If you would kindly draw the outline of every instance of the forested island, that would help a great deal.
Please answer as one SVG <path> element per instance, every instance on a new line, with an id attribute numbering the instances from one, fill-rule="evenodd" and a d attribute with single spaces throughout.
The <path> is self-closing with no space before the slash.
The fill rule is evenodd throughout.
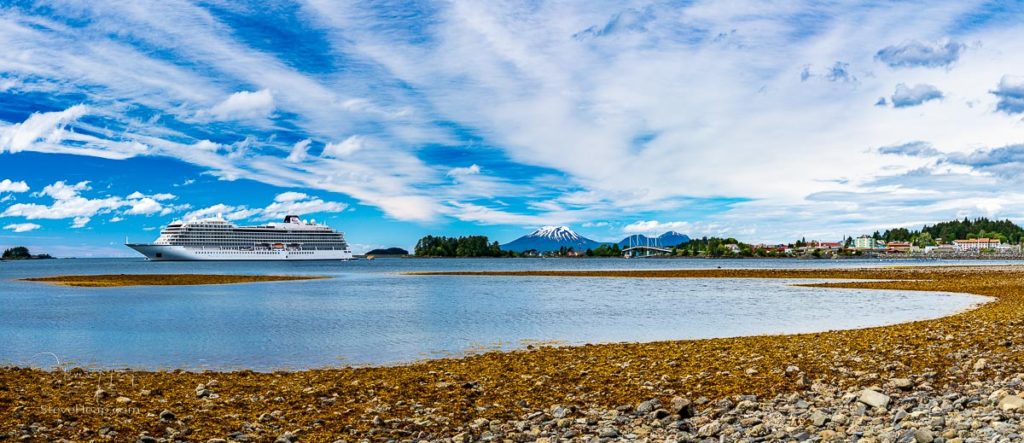
<path id="1" fill-rule="evenodd" d="M 457 237 L 435 236 L 428 235 L 418 241 L 414 249 L 414 255 L 418 257 L 505 257 L 514 256 L 509 252 L 503 251 L 497 241 L 490 243 L 487 236 L 464 236 Z"/>
<path id="2" fill-rule="evenodd" d="M 407 250 L 397 247 L 391 247 L 389 248 L 382 248 L 374 249 L 369 251 L 364 255 L 371 256 L 402 256 L 409 255 L 409 252 Z"/>
<path id="3" fill-rule="evenodd" d="M 0 259 L 5 260 L 19 260 L 42 259 L 50 259 L 55 258 L 47 254 L 32 255 L 26 247 L 19 246 L 8 249 L 5 249 Z"/>

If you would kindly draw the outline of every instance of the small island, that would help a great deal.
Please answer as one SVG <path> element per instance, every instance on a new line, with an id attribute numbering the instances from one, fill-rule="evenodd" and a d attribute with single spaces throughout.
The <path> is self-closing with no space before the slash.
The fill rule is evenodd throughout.
<path id="1" fill-rule="evenodd" d="M 21 246 L 8 249 L 5 249 L 0 259 L 5 260 L 21 260 L 44 259 L 51 259 L 55 258 L 47 254 L 32 255 L 27 247 Z"/>
<path id="2" fill-rule="evenodd" d="M 404 256 L 409 255 L 408 251 L 402 248 L 396 247 L 391 247 L 387 248 L 379 248 L 368 251 L 365 255 L 368 256 Z"/>

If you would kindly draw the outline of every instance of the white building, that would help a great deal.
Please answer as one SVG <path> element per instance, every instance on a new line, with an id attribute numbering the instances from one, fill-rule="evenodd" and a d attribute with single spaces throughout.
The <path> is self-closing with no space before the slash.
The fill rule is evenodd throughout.
<path id="1" fill-rule="evenodd" d="M 954 240 L 953 244 L 958 252 L 966 252 L 979 251 L 989 249 L 1001 249 L 1001 242 L 999 239 L 981 238 L 976 239 Z"/>
<path id="2" fill-rule="evenodd" d="M 878 242 L 872 236 L 863 235 L 854 239 L 853 245 L 855 249 L 869 250 L 878 248 Z"/>

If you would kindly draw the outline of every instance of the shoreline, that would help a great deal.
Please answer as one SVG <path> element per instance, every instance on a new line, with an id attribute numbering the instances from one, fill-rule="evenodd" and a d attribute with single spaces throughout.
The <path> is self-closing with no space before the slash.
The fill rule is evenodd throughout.
<path id="1" fill-rule="evenodd" d="M 702 433 L 709 437 L 743 437 L 747 431 L 786 439 L 807 431 L 799 425 L 780 426 L 720 419 L 723 414 L 740 417 L 750 411 L 779 412 L 778 399 L 797 395 L 807 400 L 838 402 L 831 409 L 852 407 L 847 394 L 869 387 L 897 399 L 983 389 L 1001 398 L 1015 391 L 1014 378 L 1024 362 L 1024 270 L 1014 266 L 803 270 L 580 271 L 416 273 L 432 275 L 503 275 L 692 278 L 824 278 L 874 280 L 815 284 L 811 286 L 914 290 L 967 293 L 995 298 L 973 309 L 939 318 L 870 328 L 801 334 L 556 347 L 552 346 L 424 361 L 398 366 L 320 369 L 291 372 L 62 371 L 7 367 L 0 369 L 0 387 L 0 423 L 28 426 L 35 421 L 47 428 L 46 438 L 89 439 L 106 426 L 123 437 L 143 433 L 167 439 L 169 428 L 198 442 L 242 432 L 257 440 L 273 439 L 291 431 L 305 441 L 457 438 L 459 442 L 497 435 L 523 441 L 616 432 L 621 435 L 647 427 L 648 436 L 667 431 L 663 438 L 698 438 L 702 427 L 718 423 Z M 670 406 L 676 397 L 692 402 L 693 416 L 670 415 L 652 419 L 642 403 Z M 116 415 L 64 414 L 53 409 L 81 406 L 134 407 L 138 413 Z M 823 429 L 837 435 L 851 436 L 848 425 Z M 735 411 L 742 401 L 762 406 Z M 897 412 L 892 408 L 876 411 L 879 417 Z M 913 390 L 902 389 L 904 379 L 911 380 Z M 159 418 L 165 410 L 175 417 L 169 420 Z M 860 418 L 875 420 L 871 409 Z M 11 427 L 14 440 L 24 431 Z M 611 411 L 628 420 L 617 423 Z M 673 425 L 655 425 L 671 417 Z M 718 406 L 727 399 L 734 407 Z"/>

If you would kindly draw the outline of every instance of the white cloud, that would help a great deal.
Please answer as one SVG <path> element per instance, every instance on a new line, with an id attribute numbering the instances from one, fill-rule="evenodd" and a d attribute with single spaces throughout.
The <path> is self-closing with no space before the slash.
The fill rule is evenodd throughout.
<path id="1" fill-rule="evenodd" d="M 168 193 L 159 193 L 149 196 L 152 198 L 159 201 L 163 201 L 176 199 L 177 197 L 176 195 Z"/>
<path id="2" fill-rule="evenodd" d="M 277 195 L 274 200 L 276 202 L 287 202 L 305 199 L 310 197 L 306 194 L 298 192 L 289 191 Z"/>
<path id="3" fill-rule="evenodd" d="M 307 198 L 281 201 L 277 200 L 263 209 L 260 217 L 264 219 L 282 219 L 287 215 L 302 215 L 314 213 L 331 212 L 342 212 L 349 206 L 345 203 L 333 202 L 328 202 L 315 197 L 313 198 Z"/>
<path id="4" fill-rule="evenodd" d="M 325 201 L 317 197 L 313 197 L 299 192 L 287 191 L 276 196 L 273 202 L 263 208 L 250 208 L 246 206 L 234 206 L 221 203 L 187 213 L 183 216 L 184 220 L 208 218 L 220 215 L 229 220 L 242 220 L 246 219 L 263 220 L 275 220 L 282 219 L 287 215 L 303 215 L 315 213 L 333 213 L 342 212 L 349 207 L 346 203 Z"/>
<path id="5" fill-rule="evenodd" d="M 450 177 L 460 177 L 470 175 L 476 175 L 481 173 L 481 168 L 477 164 L 473 164 L 468 167 L 458 167 L 450 169 L 446 174 Z"/>
<path id="6" fill-rule="evenodd" d="M 37 224 L 31 223 L 18 223 L 16 224 L 9 224 L 3 227 L 3 229 L 10 230 L 17 233 L 26 232 L 41 228 L 41 226 Z"/>
<path id="7" fill-rule="evenodd" d="M 147 197 L 131 202 L 131 207 L 126 212 L 127 214 L 134 215 L 151 215 L 159 212 L 163 209 L 160 203 L 153 199 L 148 197 Z"/>
<path id="8" fill-rule="evenodd" d="M 0 193 L 6 193 L 4 192 L 15 193 L 19 193 L 26 192 L 30 189 L 25 181 L 19 181 L 15 182 L 9 179 L 5 179 L 0 182 Z"/>
<path id="9" fill-rule="evenodd" d="M 693 226 L 688 222 L 680 221 L 661 222 L 656 220 L 646 220 L 644 221 L 636 221 L 625 226 L 621 229 L 625 233 L 659 233 L 671 230 L 685 232 Z"/>
<path id="10" fill-rule="evenodd" d="M 89 107 L 82 105 L 75 105 L 63 111 L 40 113 L 34 113 L 24 122 L 0 129 L 0 154 L 5 151 L 13 153 L 31 149 L 37 144 L 55 145 L 60 143 L 66 133 L 64 129 L 67 124 L 80 118 L 89 112 Z"/>
<path id="11" fill-rule="evenodd" d="M 311 143 L 311 139 L 304 139 L 294 144 L 287 159 L 288 161 L 293 162 L 301 162 L 307 159 L 308 155 L 307 154 L 308 148 Z"/>
<path id="12" fill-rule="evenodd" d="M 900 82 L 896 87 L 891 99 L 893 106 L 897 108 L 916 106 L 931 100 L 938 100 L 943 98 L 943 94 L 939 89 L 932 85 L 926 84 L 919 84 L 912 86 L 908 86 Z"/>
<path id="13" fill-rule="evenodd" d="M 164 215 L 189 208 L 189 204 L 165 207 L 159 202 L 174 199 L 178 197 L 168 193 L 157 193 L 149 196 L 137 191 L 124 197 L 114 196 L 107 196 L 96 198 L 85 197 L 81 193 L 91 190 L 90 182 L 85 180 L 70 185 L 64 181 L 57 181 L 32 194 L 36 198 L 49 197 L 54 201 L 49 205 L 37 203 L 20 203 L 9 206 L 0 213 L 0 217 L 23 217 L 30 220 L 37 219 L 73 219 L 72 227 L 78 228 L 83 227 L 96 215 L 111 213 L 126 208 L 120 215 L 152 215 L 157 213 Z M 113 216 L 112 221 L 121 220 L 121 216 Z"/>
<path id="14" fill-rule="evenodd" d="M 229 220 L 235 220 L 247 218 L 251 215 L 250 210 L 244 206 L 238 207 L 226 205 L 222 203 L 188 212 L 181 219 L 188 221 L 188 220 L 209 218 L 219 216 Z"/>
<path id="15" fill-rule="evenodd" d="M 161 216 L 165 216 L 175 212 L 178 212 L 190 209 L 192 204 L 185 203 L 181 204 L 168 206 L 164 206 L 159 215 Z"/>
<path id="16" fill-rule="evenodd" d="M 28 219 L 56 219 L 75 218 L 74 227 L 83 227 L 94 214 L 110 212 L 125 205 L 125 201 L 119 197 L 109 197 L 92 199 L 81 196 L 79 192 L 90 189 L 88 181 L 82 181 L 70 186 L 63 181 L 59 181 L 45 187 L 42 191 L 33 194 L 33 196 L 50 196 L 54 201 L 52 205 L 45 205 L 34 203 L 20 203 L 9 206 L 1 213 L 0 217 L 24 217 Z"/>
<path id="17" fill-rule="evenodd" d="M 324 148 L 321 154 L 322 157 L 344 158 L 350 156 L 356 152 L 363 149 L 367 145 L 367 141 L 364 137 L 357 135 L 353 135 L 338 143 L 328 143 Z"/>
<path id="18" fill-rule="evenodd" d="M 114 223 L 119 222 L 124 220 L 123 218 L 118 216 L 115 216 L 110 219 L 109 218 L 109 222 Z"/>
<path id="19" fill-rule="evenodd" d="M 238 120 L 267 118 L 275 109 L 274 97 L 270 90 L 266 89 L 262 89 L 254 92 L 246 91 L 236 92 L 210 109 L 207 114 L 214 120 Z"/>

